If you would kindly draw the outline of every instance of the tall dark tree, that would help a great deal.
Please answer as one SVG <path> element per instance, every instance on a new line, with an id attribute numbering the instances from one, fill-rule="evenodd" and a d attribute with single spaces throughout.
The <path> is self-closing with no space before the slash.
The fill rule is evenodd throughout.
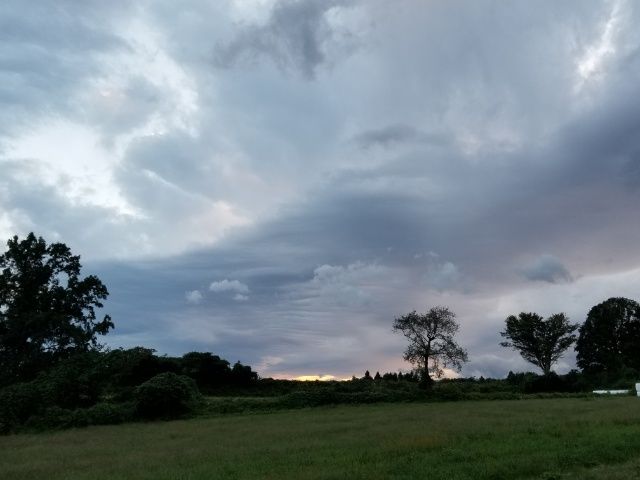
<path id="1" fill-rule="evenodd" d="M 23 241 L 16 236 L 7 241 L 7 249 L 0 257 L 0 369 L 5 383 L 31 377 L 41 369 L 62 358 L 98 347 L 97 336 L 105 334 L 114 326 L 108 314 L 101 320 L 97 319 L 95 309 L 103 306 L 101 302 L 109 296 L 106 286 L 95 276 L 80 277 L 80 257 L 72 255 L 70 249 L 62 243 L 47 244 L 31 232 Z"/>
<path id="2" fill-rule="evenodd" d="M 460 371 L 463 363 L 468 362 L 468 356 L 466 351 L 454 341 L 454 336 L 459 331 L 459 326 L 455 319 L 455 314 L 446 307 L 437 306 L 430 309 L 427 313 L 419 314 L 414 311 L 395 319 L 393 325 L 393 330 L 401 333 L 409 340 L 409 344 L 404 353 L 404 359 L 418 367 L 423 385 L 430 385 L 433 381 L 431 374 L 438 378 L 443 375 L 443 368 L 450 367 Z"/>
<path id="3" fill-rule="evenodd" d="M 546 376 L 550 373 L 552 365 L 558 361 L 569 347 L 576 341 L 575 331 L 579 328 L 577 324 L 571 324 L 567 316 L 563 313 L 554 314 L 545 319 L 536 313 L 528 313 L 522 312 L 517 316 L 511 315 L 505 320 L 506 328 L 500 335 L 508 340 L 501 342 L 500 346 L 513 348 L 519 352 L 524 359 L 540 368 Z"/>
<path id="4" fill-rule="evenodd" d="M 576 347 L 578 366 L 589 373 L 603 372 L 615 373 L 624 367 L 628 367 L 640 370 L 640 303 L 626 298 L 610 298 L 591 308 L 584 324 L 580 327 L 579 336 Z"/>

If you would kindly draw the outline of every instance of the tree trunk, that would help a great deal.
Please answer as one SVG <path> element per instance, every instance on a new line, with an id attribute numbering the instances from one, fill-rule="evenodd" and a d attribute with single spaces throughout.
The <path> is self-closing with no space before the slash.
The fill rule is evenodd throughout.
<path id="1" fill-rule="evenodd" d="M 424 368 L 422 373 L 422 377 L 420 380 L 420 387 L 426 389 L 431 389 L 433 385 L 434 381 L 431 377 L 429 373 L 429 367 L 428 365 L 429 355 L 425 355 L 424 362 Z"/>

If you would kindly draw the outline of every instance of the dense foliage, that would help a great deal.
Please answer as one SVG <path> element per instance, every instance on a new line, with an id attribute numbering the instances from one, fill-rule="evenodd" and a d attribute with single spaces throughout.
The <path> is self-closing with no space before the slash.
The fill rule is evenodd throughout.
<path id="1" fill-rule="evenodd" d="M 624 370 L 630 368 L 640 371 L 640 304 L 632 300 L 624 298 L 611 298 L 593 307 L 589 312 L 585 323 L 580 327 L 579 336 L 576 347 L 578 366 L 588 373 L 603 373 L 609 375 L 617 375 Z"/>
<path id="2" fill-rule="evenodd" d="M 136 412 L 139 417 L 148 419 L 163 418 L 173 418 L 190 412 L 196 409 L 201 397 L 200 393 L 193 379 L 183 375 L 177 375 L 171 372 L 166 372 L 155 376 L 138 386 L 134 392 L 134 400 Z"/>
<path id="3" fill-rule="evenodd" d="M 152 349 L 138 347 L 126 350 L 120 349 L 104 352 L 94 351 L 84 352 L 59 362 L 50 368 L 41 372 L 33 380 L 15 383 L 0 389 L 0 432 L 11 432 L 25 427 L 47 428 L 114 423 L 137 419 L 168 418 L 187 414 L 197 407 L 201 389 L 206 392 L 224 394 L 229 391 L 249 389 L 258 381 L 257 375 L 250 367 L 237 363 L 231 368 L 227 362 L 209 353 L 192 352 L 182 357 L 157 356 Z M 217 359 L 225 368 L 211 370 L 207 368 L 208 363 L 194 365 L 193 357 Z"/>
<path id="4" fill-rule="evenodd" d="M 0 386 L 33 378 L 38 372 L 60 360 L 97 347 L 97 335 L 105 335 L 114 325 L 108 315 L 98 321 L 95 310 L 108 295 L 107 287 L 95 276 L 80 277 L 80 257 L 72 255 L 69 248 L 61 243 L 46 244 L 44 240 L 31 233 L 22 241 L 16 236 L 7 242 L 7 250 L 0 257 Z"/>
<path id="5" fill-rule="evenodd" d="M 550 374 L 552 365 L 559 360 L 576 339 L 574 332 L 578 329 L 578 325 L 569 323 L 568 317 L 563 313 L 553 314 L 546 319 L 535 313 L 528 313 L 522 312 L 518 316 L 512 315 L 507 318 L 505 330 L 500 335 L 508 340 L 499 344 L 504 347 L 510 347 L 518 351 L 524 359 L 541 369 L 546 376 Z"/>

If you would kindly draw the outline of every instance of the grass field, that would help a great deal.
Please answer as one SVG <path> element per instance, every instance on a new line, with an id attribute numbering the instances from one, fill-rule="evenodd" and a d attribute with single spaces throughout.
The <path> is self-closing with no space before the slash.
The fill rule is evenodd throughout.
<path id="1" fill-rule="evenodd" d="M 398 479 L 511 479 L 516 478 L 569 479 L 640 479 L 640 398 L 621 398 L 462 402 L 419 404 L 392 404 L 328 407 L 263 414 L 232 415 L 207 419 L 100 427 L 41 434 L 0 437 L 0 478 L 16 480 L 99 479 Z"/>

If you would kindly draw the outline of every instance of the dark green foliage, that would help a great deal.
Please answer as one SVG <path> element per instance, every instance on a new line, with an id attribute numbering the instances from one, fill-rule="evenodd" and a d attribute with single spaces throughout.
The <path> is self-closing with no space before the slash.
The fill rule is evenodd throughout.
<path id="1" fill-rule="evenodd" d="M 250 384 L 258 379 L 257 373 L 252 371 L 251 367 L 243 365 L 238 361 L 233 366 L 230 373 L 230 383 L 237 386 L 246 386 Z"/>
<path id="2" fill-rule="evenodd" d="M 35 379 L 29 382 L 16 383 L 0 390 L 0 431 L 6 432 L 15 430 L 34 416 L 47 416 L 46 412 L 52 409 L 60 409 L 65 410 L 89 407 L 97 402 L 100 392 L 100 366 L 98 353 L 87 352 L 63 361 L 50 370 L 42 373 Z"/>
<path id="3" fill-rule="evenodd" d="M 209 359 L 216 365 L 225 367 L 212 370 L 222 374 L 212 382 L 201 376 L 200 380 L 219 389 L 228 388 L 244 391 L 256 383 L 257 377 L 250 367 L 237 363 L 234 369 L 229 368 L 229 363 L 214 355 L 193 352 L 187 356 L 188 360 L 184 366 L 181 358 L 157 357 L 151 349 L 138 347 L 126 350 L 120 349 L 108 352 L 88 351 L 60 361 L 28 382 L 20 382 L 0 389 L 0 434 L 26 428 L 45 429 L 108 423 L 115 423 L 141 418 L 167 418 L 192 412 L 198 405 L 199 392 L 193 379 L 175 373 L 185 371 L 197 376 L 203 373 L 211 373 Z"/>
<path id="4" fill-rule="evenodd" d="M 43 390 L 39 384 L 35 382 L 19 383 L 3 388 L 0 392 L 0 433 L 7 433 L 15 431 L 33 415 L 40 411 L 44 408 L 43 401 Z"/>
<path id="5" fill-rule="evenodd" d="M 419 314 L 414 311 L 395 319 L 393 325 L 393 330 L 402 333 L 410 342 L 404 354 L 404 359 L 417 366 L 421 374 L 421 382 L 423 386 L 431 386 L 432 382 L 431 373 L 439 379 L 443 373 L 443 368 L 448 367 L 460 370 L 463 363 L 468 361 L 467 352 L 454 341 L 454 337 L 460 327 L 455 319 L 455 314 L 446 307 L 433 307 L 427 313 Z"/>
<path id="6" fill-rule="evenodd" d="M 106 334 L 113 326 L 110 317 L 106 316 L 101 320 L 97 319 L 95 309 L 103 306 L 102 302 L 108 295 L 107 287 L 95 276 L 80 277 L 80 257 L 72 255 L 68 247 L 61 243 L 46 244 L 44 240 L 31 233 L 23 240 L 14 237 L 7 242 L 7 251 L 0 256 L 0 383 L 5 385 L 34 378 L 38 372 L 60 360 L 98 347 L 97 336 Z"/>
<path id="7" fill-rule="evenodd" d="M 624 298 L 611 298 L 595 306 L 589 311 L 585 323 L 580 327 L 578 340 L 576 346 L 578 366 L 588 373 L 593 374 L 604 374 L 609 377 L 614 376 L 626 368 L 640 369 L 640 304 L 632 300 Z"/>
<path id="8" fill-rule="evenodd" d="M 135 347 L 130 349 L 118 349 L 106 353 L 103 357 L 105 394 L 110 395 L 117 399 L 124 400 L 130 399 L 134 389 L 139 385 L 157 375 L 166 372 L 181 373 L 180 360 L 164 357 L 159 357 L 154 354 L 154 350 L 141 347 Z"/>
<path id="9" fill-rule="evenodd" d="M 30 417 L 24 426 L 28 430 L 44 430 L 85 427 L 91 425 L 112 425 L 135 420 L 133 404 L 127 403 L 121 403 L 117 404 L 105 403 L 99 403 L 91 407 L 84 409 L 66 409 L 55 406 L 46 408 L 42 413 Z"/>
<path id="10" fill-rule="evenodd" d="M 190 352 L 182 356 L 180 363 L 181 367 L 181 373 L 194 379 L 201 391 L 209 391 L 216 388 L 230 383 L 232 376 L 232 372 L 229 366 L 229 362 L 219 357 L 208 352 Z M 245 373 L 241 368 L 234 365 L 235 372 L 233 377 L 234 382 L 242 383 Z"/>
<path id="11" fill-rule="evenodd" d="M 38 384 L 44 397 L 43 402 L 63 408 L 72 409 L 91 406 L 97 402 L 100 396 L 104 379 L 103 366 L 101 362 L 103 356 L 98 352 L 85 352 L 60 362 L 51 369 L 40 374 L 32 383 Z"/>
<path id="12" fill-rule="evenodd" d="M 154 377 L 137 387 L 134 393 L 134 398 L 136 414 L 142 418 L 150 419 L 179 417 L 194 410 L 199 402 L 201 397 L 194 380 L 187 376 L 166 372 Z"/>
<path id="13" fill-rule="evenodd" d="M 504 347 L 510 347 L 518 351 L 524 359 L 540 368 L 545 375 L 549 375 L 552 366 L 576 340 L 574 333 L 578 329 L 578 324 L 570 324 L 567 316 L 563 313 L 553 314 L 546 319 L 535 313 L 528 313 L 522 312 L 517 317 L 513 315 L 507 317 L 505 330 L 500 335 L 508 340 L 499 344 Z"/>
<path id="14" fill-rule="evenodd" d="M 116 424 L 134 420 L 134 416 L 135 412 L 133 403 L 129 402 L 121 403 L 116 403 L 100 402 L 85 410 L 90 425 L 105 425 Z"/>

